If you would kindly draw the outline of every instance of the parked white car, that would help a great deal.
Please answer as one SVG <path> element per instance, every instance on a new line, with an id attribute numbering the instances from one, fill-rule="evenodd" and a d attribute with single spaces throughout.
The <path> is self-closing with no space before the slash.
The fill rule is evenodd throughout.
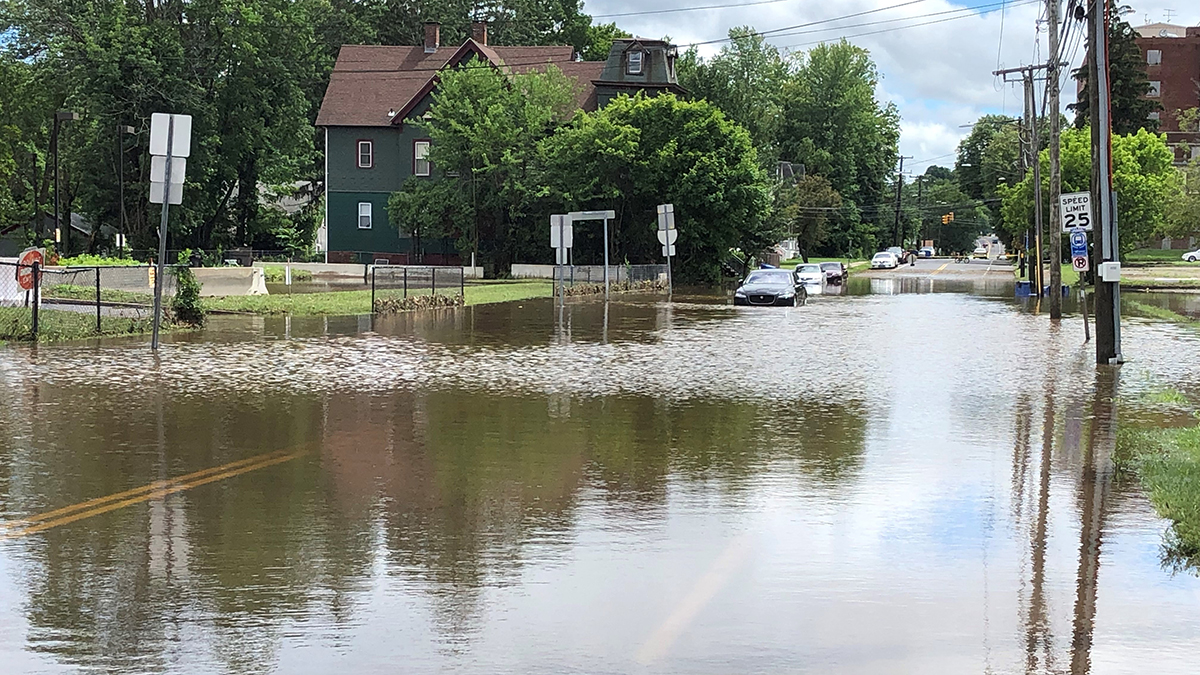
<path id="1" fill-rule="evenodd" d="M 1200 260 L 1200 249 L 1198 249 L 1193 251 L 1187 252 L 1182 255 L 1182 259 L 1188 262 L 1195 262 Z"/>
<path id="2" fill-rule="evenodd" d="M 883 251 L 875 254 L 871 261 L 871 269 L 895 269 L 899 263 L 897 257 L 892 253 L 888 251 Z"/>
<path id="3" fill-rule="evenodd" d="M 819 264 L 813 263 L 798 264 L 795 269 L 794 274 L 797 285 L 804 285 L 809 291 L 809 293 L 820 293 L 824 286 L 826 281 L 826 276 Z"/>

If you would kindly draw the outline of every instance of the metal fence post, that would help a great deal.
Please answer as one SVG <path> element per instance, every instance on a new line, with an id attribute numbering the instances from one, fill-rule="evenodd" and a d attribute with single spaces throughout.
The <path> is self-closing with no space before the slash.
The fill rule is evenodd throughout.
<path id="1" fill-rule="evenodd" d="M 408 268 L 406 265 L 403 269 L 403 297 L 407 299 L 407 293 L 408 285 L 407 274 Z"/>
<path id="2" fill-rule="evenodd" d="M 436 295 L 436 268 L 430 268 L 431 274 L 431 295 Z"/>
<path id="3" fill-rule="evenodd" d="M 376 269 L 372 269 L 371 278 L 371 313 L 373 314 L 375 311 L 376 287 Z"/>
<path id="4" fill-rule="evenodd" d="M 463 297 L 465 305 L 465 268 L 460 267 L 460 295 Z"/>
<path id="5" fill-rule="evenodd" d="M 33 264 L 33 292 L 32 319 L 32 339 L 36 341 L 39 333 L 39 317 L 40 295 L 40 263 L 36 261 Z"/>
<path id="6" fill-rule="evenodd" d="M 96 312 L 96 330 L 97 334 L 102 333 L 101 314 L 101 281 L 100 277 L 101 273 L 101 269 L 98 265 L 95 269 Z"/>

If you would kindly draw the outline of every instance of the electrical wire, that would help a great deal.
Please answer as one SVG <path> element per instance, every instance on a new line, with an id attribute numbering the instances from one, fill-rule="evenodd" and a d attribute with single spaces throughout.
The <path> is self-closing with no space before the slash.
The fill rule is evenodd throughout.
<path id="1" fill-rule="evenodd" d="M 815 41 L 784 46 L 783 48 L 791 49 L 810 46 L 838 40 L 869 36 L 912 28 L 920 27 L 938 24 L 965 18 L 975 17 L 979 14 L 973 13 L 963 15 L 948 17 L 931 21 L 912 24 L 893 28 L 839 36 Z M 1026 0 L 1022 2 L 1007 3 L 1011 6 L 1026 5 L 1041 2 L 1041 0 Z"/>
<path id="2" fill-rule="evenodd" d="M 954 18 L 966 18 L 976 15 L 978 11 L 1011 4 L 1011 0 L 1002 0 L 1001 2 L 971 7 L 965 7 L 905 17 L 901 17 L 847 25 L 809 30 L 781 33 L 773 37 L 811 34 L 843 29 L 864 27 L 931 17 L 941 16 L 951 14 L 962 14 L 963 16 Z M 1041 2 L 1041 0 L 1027 0 L 1016 4 L 1031 4 L 1035 2 Z"/>
<path id="3" fill-rule="evenodd" d="M 792 0 L 754 0 L 750 2 L 742 2 L 717 5 L 698 6 L 629 12 L 590 15 L 594 19 L 604 19 L 635 16 L 639 16 L 718 9 L 774 4 L 791 1 Z"/>

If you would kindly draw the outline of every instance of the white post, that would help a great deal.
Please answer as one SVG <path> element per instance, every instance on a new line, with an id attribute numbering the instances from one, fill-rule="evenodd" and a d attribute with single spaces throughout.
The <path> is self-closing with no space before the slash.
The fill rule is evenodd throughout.
<path id="1" fill-rule="evenodd" d="M 604 249 L 604 272 L 605 294 L 606 300 L 609 295 L 609 287 L 610 283 L 609 278 L 609 247 L 608 224 L 608 219 L 606 215 L 603 221 Z"/>
<path id="2" fill-rule="evenodd" d="M 166 243 L 171 187 L 171 171 L 174 130 L 174 116 L 171 115 L 168 122 L 166 154 L 163 201 L 160 220 L 159 237 L 159 246 L 154 296 L 154 316 L 152 330 L 152 350 L 157 350 L 159 342 L 159 326 L 161 319 L 161 310 L 164 270 L 164 260 L 167 250 Z"/>

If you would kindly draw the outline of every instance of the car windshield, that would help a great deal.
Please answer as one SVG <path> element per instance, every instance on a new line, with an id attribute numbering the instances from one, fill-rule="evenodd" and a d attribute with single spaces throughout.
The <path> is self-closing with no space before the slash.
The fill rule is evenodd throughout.
<path id="1" fill-rule="evenodd" d="M 820 265 L 814 264 L 805 264 L 799 266 L 796 271 L 802 273 L 816 273 L 821 271 Z"/>
<path id="2" fill-rule="evenodd" d="M 839 271 L 841 267 L 840 263 L 832 262 L 820 263 L 820 268 L 826 270 L 830 270 Z"/>
<path id="3" fill-rule="evenodd" d="M 761 283 L 790 283 L 790 273 L 786 270 L 759 270 L 751 273 L 744 282 L 744 284 Z"/>

